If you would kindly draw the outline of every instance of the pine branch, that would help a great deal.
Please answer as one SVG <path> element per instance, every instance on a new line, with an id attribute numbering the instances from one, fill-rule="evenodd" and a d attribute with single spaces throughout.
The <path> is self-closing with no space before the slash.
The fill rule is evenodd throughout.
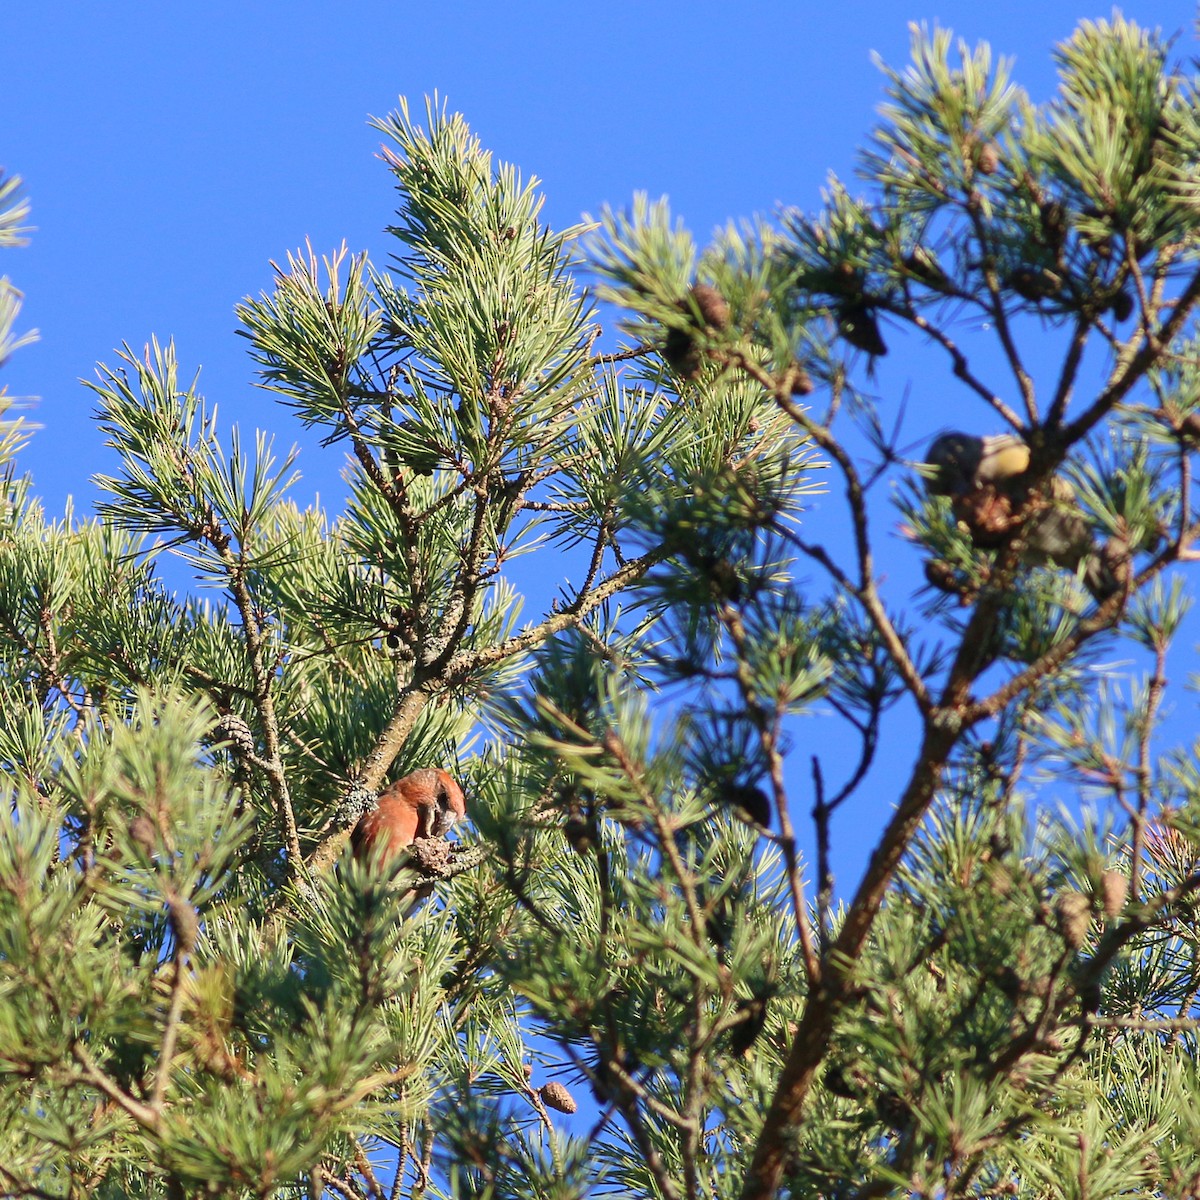
<path id="1" fill-rule="evenodd" d="M 834 1020 L 850 999 L 848 977 L 862 951 L 890 883 L 932 800 L 946 763 L 960 733 L 960 725 L 950 712 L 937 708 L 927 716 L 917 764 L 898 805 L 870 859 L 862 881 L 846 913 L 842 928 L 827 954 L 820 987 L 807 998 L 799 1024 L 762 1125 L 743 1184 L 741 1200 L 771 1200 L 776 1195 L 789 1160 L 787 1131 L 800 1125 L 818 1069 L 829 1051 Z"/>
<path id="2" fill-rule="evenodd" d="M 431 678 L 417 677 L 404 689 L 394 710 L 371 751 L 355 771 L 356 785 L 377 791 L 427 703 L 475 673 L 528 652 L 563 630 L 576 626 L 605 601 L 639 578 L 665 554 L 658 549 L 631 561 L 598 583 L 587 593 L 579 592 L 569 608 L 546 618 L 537 625 L 494 646 L 478 650 L 462 651 L 439 665 Z M 322 873 L 333 865 L 349 837 L 349 828 L 332 829 L 318 844 L 308 859 L 308 869 Z"/>
<path id="3" fill-rule="evenodd" d="M 1059 374 L 1059 381 L 1045 420 L 1045 425 L 1052 429 L 1060 425 L 1067 409 L 1089 335 L 1093 326 L 1088 317 L 1082 311 L 1077 317 L 1073 334 L 1062 369 Z"/>
<path id="4" fill-rule="evenodd" d="M 758 732 L 760 744 L 769 764 L 774 796 L 774 810 L 780 825 L 780 843 L 784 856 L 795 921 L 810 986 L 815 986 L 820 979 L 821 967 L 819 955 L 814 944 L 803 887 L 803 880 L 796 850 L 795 832 L 791 822 L 783 775 L 783 758 L 779 751 L 779 713 L 767 711 L 758 694 L 749 660 L 749 647 L 745 628 L 740 615 L 727 601 L 718 608 L 718 618 L 730 637 L 736 656 L 736 679 L 743 703 Z"/>
<path id="5" fill-rule="evenodd" d="M 1200 298 L 1200 269 L 1192 274 L 1173 306 L 1171 314 L 1158 330 L 1149 334 L 1127 360 L 1118 360 L 1105 386 L 1095 400 L 1073 421 L 1064 427 L 1062 438 L 1065 445 L 1071 446 L 1085 438 L 1129 393 L 1163 357 L 1163 347 L 1174 343 L 1180 336 Z"/>
<path id="6" fill-rule="evenodd" d="M 1019 431 L 1024 427 L 1021 417 L 971 371 L 968 358 L 949 336 L 920 313 L 914 312 L 906 315 L 910 321 L 940 345 L 950 356 L 953 374 L 979 396 L 1012 428 Z"/>
<path id="7" fill-rule="evenodd" d="M 543 643 L 555 634 L 575 626 L 607 600 L 643 576 L 649 569 L 667 556 L 666 550 L 660 547 L 631 560 L 594 585 L 589 592 L 580 591 L 565 608 L 545 618 L 536 625 L 490 648 L 462 652 L 447 663 L 443 679 L 447 686 L 452 686 L 476 672 L 527 652 Z"/>
<path id="8" fill-rule="evenodd" d="M 1105 1016 L 1089 1012 L 1086 1018 L 1087 1025 L 1094 1029 L 1120 1029 L 1151 1033 L 1171 1032 L 1175 1034 L 1200 1030 L 1200 1017 L 1145 1018 L 1122 1016 Z"/>
<path id="9" fill-rule="evenodd" d="M 792 399 L 790 387 L 786 389 L 747 353 L 738 350 L 729 360 L 761 385 L 783 411 L 825 452 L 837 463 L 845 481 L 846 495 L 852 518 L 859 579 L 855 583 L 839 568 L 822 548 L 814 547 L 811 552 L 849 592 L 859 600 L 921 711 L 928 712 L 931 702 L 923 678 L 908 654 L 903 642 L 887 614 L 877 590 L 864 489 L 857 470 L 847 451 L 833 437 L 827 428 L 818 424 Z"/>
<path id="10" fill-rule="evenodd" d="M 1008 363 L 1012 371 L 1025 406 L 1027 419 L 1031 426 L 1037 426 L 1039 418 L 1033 381 L 1024 365 L 1013 334 L 1004 305 L 1004 298 L 995 265 L 995 248 L 991 245 L 981 212 L 980 196 L 973 192 L 965 207 L 975 234 L 985 287 L 990 298 L 988 312 Z"/>
<path id="11" fill-rule="evenodd" d="M 162 1112 L 173 1065 L 185 993 L 185 973 L 191 948 L 190 941 L 195 935 L 196 916 L 189 903 L 173 893 L 167 901 L 172 914 L 181 906 L 187 906 L 187 915 L 171 923 L 176 926 L 173 974 L 167 1015 L 160 1046 L 150 1106 L 157 1114 Z"/>
<path id="12" fill-rule="evenodd" d="M 230 590 L 240 614 L 254 688 L 253 700 L 260 722 L 265 747 L 264 766 L 275 807 L 280 819 L 290 878 L 301 878 L 305 865 L 300 846 L 298 828 L 281 753 L 280 726 L 274 699 L 275 665 L 266 661 L 266 640 L 258 620 L 255 602 L 246 580 L 244 563 L 232 552 L 228 535 L 214 526 L 208 538 L 225 563 Z"/>
<path id="13" fill-rule="evenodd" d="M 157 1132 L 161 1119 L 161 1112 L 152 1106 L 143 1104 L 127 1094 L 107 1075 L 97 1065 L 81 1042 L 75 1041 L 71 1048 L 72 1055 L 83 1069 L 85 1078 L 140 1125 L 151 1132 Z"/>

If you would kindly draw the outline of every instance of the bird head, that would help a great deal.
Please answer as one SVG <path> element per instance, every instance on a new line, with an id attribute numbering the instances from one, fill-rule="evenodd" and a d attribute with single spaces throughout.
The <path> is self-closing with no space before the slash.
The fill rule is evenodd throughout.
<path id="1" fill-rule="evenodd" d="M 430 784 L 429 790 L 433 798 L 433 809 L 430 821 L 430 836 L 446 836 L 466 814 L 465 797 L 458 783 L 444 770 L 427 768 L 418 773 L 424 775 L 429 774 L 435 777 Z"/>
<path id="2" fill-rule="evenodd" d="M 970 490 L 983 457 L 983 439 L 963 432 L 950 432 L 938 436 L 929 447 L 926 456 L 926 488 L 931 495 L 960 496 Z"/>

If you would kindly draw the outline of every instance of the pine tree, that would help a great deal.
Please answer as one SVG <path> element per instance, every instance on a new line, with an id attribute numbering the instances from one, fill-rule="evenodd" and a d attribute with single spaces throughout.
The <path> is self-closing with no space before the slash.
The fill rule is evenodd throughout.
<path id="1" fill-rule="evenodd" d="M 492 158 L 443 105 L 379 121 L 400 198 L 392 263 L 298 251 L 238 313 L 262 382 L 348 466 L 341 513 L 295 504 L 293 459 L 224 429 L 169 345 L 125 350 L 94 384 L 104 436 L 120 457 L 95 516 L 51 519 L 13 471 L 0 521 L 0 751 L 12 820 L 0 826 L 0 1193 L 17 1196 L 660 1196 L 1182 1196 L 1200 1193 L 1196 897 L 1200 887 L 1200 777 L 1194 741 L 1164 720 L 1181 675 L 1197 524 L 1190 474 L 1200 439 L 1200 111 L 1198 85 L 1161 38 L 1117 17 L 1083 24 L 1058 51 L 1059 93 L 1036 107 L 988 52 L 918 28 L 862 161 L 863 197 L 831 179 L 820 211 L 732 226 L 702 251 L 661 202 L 644 200 L 562 233 L 541 224 L 538 186 Z M 346 854 L 348 831 L 387 781 L 425 764 L 443 766 L 464 784 L 472 826 L 440 857 L 420 841 L 398 866 Z M 914 452 L 907 439 L 939 425 L 875 394 L 874 363 L 904 339 L 922 348 L 967 430 Z M 838 890 L 831 842 L 862 831 L 886 804 L 861 883 Z M 521 579 L 559 587 L 544 611 L 521 623 Z M 845 504 L 840 533 L 805 512 L 816 489 Z M 197 586 L 182 596 L 158 576 L 164 554 L 184 560 Z M 800 859 L 798 815 L 813 808 L 815 861 Z M 812 729 L 843 728 L 814 754 Z"/>
<path id="2" fill-rule="evenodd" d="M 0 249 L 25 245 L 28 228 L 23 225 L 29 214 L 29 203 L 22 193 L 22 179 L 15 175 L 6 175 L 0 168 Z M 6 276 L 0 278 L 0 368 L 14 351 L 36 339 L 36 332 L 16 333 L 16 327 L 23 301 L 22 294 Z M 0 422 L 0 464 L 9 461 L 25 441 L 30 430 L 30 422 L 18 416 Z M 16 402 L 5 387 L 0 385 L 0 414 L 9 411 Z"/>

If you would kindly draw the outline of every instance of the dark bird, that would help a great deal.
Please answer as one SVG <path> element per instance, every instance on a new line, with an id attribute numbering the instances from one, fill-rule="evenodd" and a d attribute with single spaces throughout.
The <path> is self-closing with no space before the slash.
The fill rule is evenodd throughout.
<path id="1" fill-rule="evenodd" d="M 1122 570 L 1128 571 L 1128 557 L 1111 543 L 1099 549 L 1070 482 L 1058 475 L 1051 477 L 1048 496 L 1031 495 L 1026 477 L 1031 457 L 1028 445 L 1014 434 L 979 436 L 955 431 L 938 436 L 927 451 L 926 487 L 930 494 L 948 496 L 956 520 L 967 529 L 976 548 L 996 549 L 1020 533 L 1023 539 L 1022 559 L 1033 566 L 1053 565 L 1081 573 L 1082 581 L 1099 603 L 1120 589 Z"/>
<path id="2" fill-rule="evenodd" d="M 1021 475 L 1028 469 L 1030 458 L 1029 447 L 1012 433 L 980 437 L 960 432 L 950 432 L 938 436 L 927 451 L 926 462 L 934 469 L 927 474 L 927 490 L 932 494 L 959 498 L 984 484 L 998 484 Z"/>

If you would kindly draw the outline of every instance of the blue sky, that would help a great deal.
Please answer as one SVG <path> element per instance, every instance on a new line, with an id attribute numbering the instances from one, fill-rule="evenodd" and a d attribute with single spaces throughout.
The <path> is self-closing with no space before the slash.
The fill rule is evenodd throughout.
<path id="1" fill-rule="evenodd" d="M 202 386 L 227 417 L 274 428 L 285 445 L 297 434 L 264 393 L 253 391 L 244 341 L 233 336 L 235 302 L 270 285 L 269 263 L 310 237 L 319 251 L 341 242 L 384 258 L 393 193 L 366 118 L 438 89 L 499 156 L 544 179 L 547 220 L 560 227 L 642 190 L 670 196 L 673 207 L 702 237 L 720 222 L 787 203 L 813 208 L 829 168 L 847 176 L 882 93 L 872 51 L 899 65 L 907 58 L 909 20 L 936 21 L 1017 59 L 1017 77 L 1040 99 L 1054 87 L 1049 51 L 1085 15 L 1107 15 L 1108 7 L 1082 8 L 1083 0 L 987 6 L 972 0 L 849 0 L 841 4 L 785 3 L 716 4 L 398 3 L 239 2 L 79 4 L 40 0 L 8 8 L 0 65 L 7 101 L 0 164 L 25 177 L 37 232 L 29 249 L 4 254 L 0 267 L 26 293 L 25 324 L 41 329 L 42 342 L 11 360 L 4 377 L 12 391 L 42 397 L 36 415 L 45 428 L 24 458 L 40 490 L 55 508 L 69 492 L 90 501 L 88 477 L 103 461 L 89 394 L 76 383 L 123 341 L 139 346 L 152 334 L 176 339 L 182 364 L 203 365 Z M 1125 15 L 1185 35 L 1195 13 L 1193 0 L 1138 0 Z M 300 464 L 315 485 L 325 468 L 306 452 Z"/>
<path id="2" fill-rule="evenodd" d="M 270 285 L 270 262 L 309 239 L 320 253 L 342 242 L 385 261 L 394 194 L 367 119 L 436 89 L 464 114 L 488 148 L 544 181 L 547 221 L 561 227 L 643 190 L 664 195 L 702 240 L 720 222 L 789 204 L 814 208 L 829 169 L 848 177 L 883 93 L 873 51 L 898 67 L 907 62 L 909 20 L 937 22 L 1016 59 L 1016 79 L 1041 101 L 1055 86 L 1050 51 L 1084 17 L 1110 14 L 1081 0 L 986 5 L 974 0 L 845 0 L 844 4 L 764 3 L 557 4 L 541 3 L 413 5 L 359 2 L 56 3 L 6 4 L 0 62 L 6 109 L 0 164 L 24 176 L 36 230 L 30 247 L 0 254 L 0 267 L 27 295 L 22 327 L 40 328 L 41 342 L 16 354 L 0 378 L 14 393 L 41 397 L 34 415 L 43 427 L 22 457 L 53 514 L 71 493 L 82 510 L 94 503 L 90 475 L 114 465 L 91 419 L 93 397 L 78 383 L 120 343 L 175 338 L 185 375 L 202 366 L 201 387 L 226 421 L 273 430 L 280 449 L 301 441 L 302 498 L 337 492 L 341 455 L 320 451 L 268 394 L 254 388 L 244 340 L 235 337 L 234 304 Z M 966 398 L 942 369 L 931 386 L 921 357 L 898 346 L 878 378 L 880 391 L 909 391 L 914 435 L 965 417 Z M 1193 0 L 1139 0 L 1122 8 L 1127 16 L 1180 37 L 1189 52 Z M 807 779 L 806 754 L 797 762 L 798 780 Z"/>

